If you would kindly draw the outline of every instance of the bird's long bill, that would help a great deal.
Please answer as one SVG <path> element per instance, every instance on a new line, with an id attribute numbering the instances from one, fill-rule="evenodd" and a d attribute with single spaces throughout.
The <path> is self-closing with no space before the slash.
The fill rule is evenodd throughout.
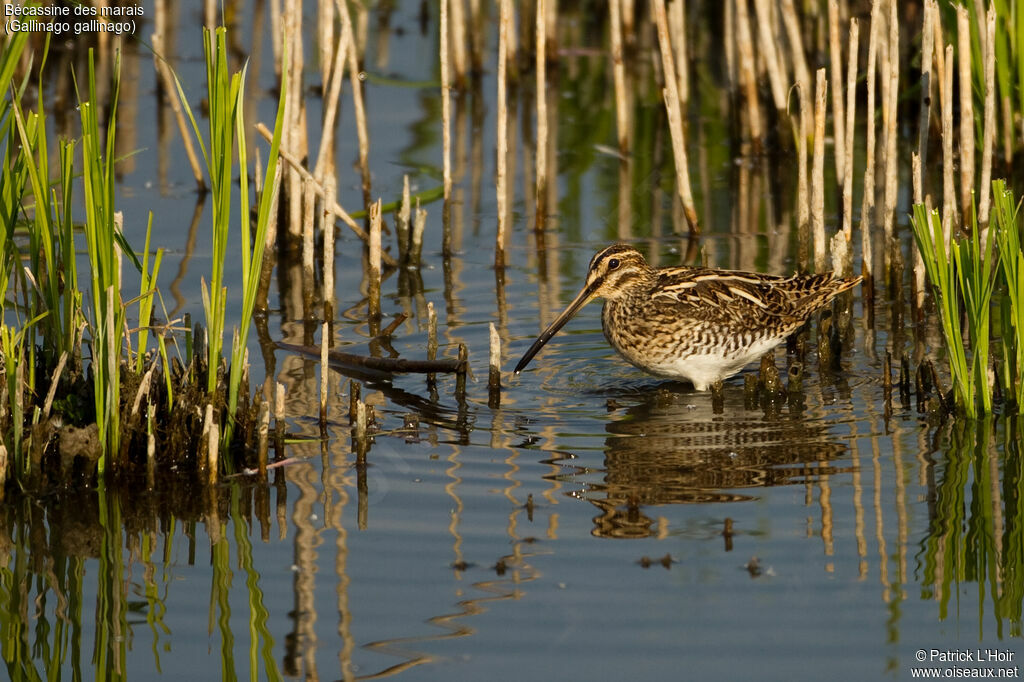
<path id="1" fill-rule="evenodd" d="M 540 335 L 526 352 L 515 368 L 514 373 L 519 374 L 540 350 L 580 309 L 592 299 L 600 282 L 596 281 L 584 287 L 570 304 L 566 308 Z"/>

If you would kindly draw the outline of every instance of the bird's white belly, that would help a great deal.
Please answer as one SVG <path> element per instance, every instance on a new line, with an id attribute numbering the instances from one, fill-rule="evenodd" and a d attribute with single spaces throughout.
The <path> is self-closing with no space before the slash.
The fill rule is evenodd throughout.
<path id="1" fill-rule="evenodd" d="M 732 376 L 748 364 L 759 359 L 779 343 L 778 339 L 764 338 L 731 353 L 699 353 L 671 355 L 657 357 L 632 349 L 616 348 L 627 361 L 639 368 L 656 375 L 668 378 L 689 380 L 699 392 L 707 390 L 710 385 L 719 380 Z"/>

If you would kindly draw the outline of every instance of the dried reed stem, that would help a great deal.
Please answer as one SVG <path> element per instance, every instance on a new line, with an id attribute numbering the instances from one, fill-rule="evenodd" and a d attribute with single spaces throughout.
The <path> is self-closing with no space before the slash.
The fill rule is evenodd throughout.
<path id="1" fill-rule="evenodd" d="M 155 406 L 150 402 L 147 407 L 147 436 L 146 459 L 146 484 L 148 490 L 152 490 L 155 486 L 155 480 L 156 458 L 155 453 L 156 445 L 154 429 L 155 413 Z"/>
<path id="2" fill-rule="evenodd" d="M 535 228 L 538 232 L 543 231 L 547 214 L 548 163 L 547 159 L 548 143 L 548 128 L 546 70 L 547 31 L 546 8 L 547 0 L 537 0 L 536 9 L 536 46 L 535 50 L 536 78 L 536 117 L 537 121 L 536 150 L 536 205 Z"/>
<path id="3" fill-rule="evenodd" d="M 404 174 L 403 179 L 403 187 L 401 203 L 395 215 L 395 230 L 399 253 L 399 259 L 401 263 L 407 264 L 409 259 L 409 250 L 411 241 L 412 215 L 411 193 L 408 174 Z"/>
<path id="4" fill-rule="evenodd" d="M 968 221 L 972 212 L 975 165 L 974 115 L 971 67 L 971 49 L 970 18 L 967 8 L 961 5 L 956 8 L 957 13 L 960 108 L 960 152 L 959 156 L 960 174 L 960 211 L 963 218 L 965 228 L 969 228 Z"/>
<path id="5" fill-rule="evenodd" d="M 165 59 L 166 49 L 164 41 L 167 30 L 166 7 L 166 2 L 157 2 L 155 7 L 154 26 L 154 32 L 151 37 L 156 72 L 163 90 L 165 99 L 170 105 L 185 148 L 185 152 L 198 187 L 200 191 L 206 190 L 206 185 L 202 169 L 192 139 L 192 135 L 185 117 L 169 65 Z"/>
<path id="6" fill-rule="evenodd" d="M 206 437 L 207 459 L 207 472 L 208 482 L 211 486 L 216 484 L 218 475 L 219 426 L 214 417 L 214 410 L 212 404 L 207 404 L 206 408 L 203 433 Z M 212 367 L 210 371 L 215 371 Z"/>
<path id="7" fill-rule="evenodd" d="M 844 100 L 841 84 L 843 82 L 842 55 L 839 30 L 839 13 L 838 0 L 828 0 L 828 19 L 830 63 L 831 79 L 833 84 L 832 95 L 834 140 L 836 175 L 837 184 L 844 185 L 845 169 L 845 162 L 846 158 L 840 150 L 846 150 L 844 117 L 845 113 Z"/>
<path id="8" fill-rule="evenodd" d="M 364 204 L 366 208 L 371 202 L 371 177 L 368 159 L 369 153 L 369 135 L 363 95 L 361 74 L 359 66 L 358 47 L 348 6 L 345 0 L 334 0 L 342 23 L 342 42 L 348 45 L 347 53 L 349 73 L 359 146 L 359 157 Z"/>
<path id="9" fill-rule="evenodd" d="M 807 149 L 809 125 L 807 121 L 808 115 L 808 100 L 809 90 L 799 83 L 796 85 L 799 126 L 797 150 L 798 154 L 797 216 L 798 236 L 798 259 L 801 270 L 807 270 L 807 246 L 810 240 L 809 236 L 810 216 L 810 201 L 808 195 L 808 171 L 807 167 L 808 159 Z"/>
<path id="10" fill-rule="evenodd" d="M 468 351 L 465 344 L 460 343 L 458 347 L 458 364 L 459 368 L 456 373 L 456 380 L 455 393 L 457 401 L 461 404 L 465 404 L 466 390 L 466 382 L 468 371 Z"/>
<path id="11" fill-rule="evenodd" d="M 325 426 L 327 417 L 327 405 L 329 369 L 328 360 L 328 351 L 330 338 L 329 325 L 325 320 L 321 327 L 320 362 L 320 422 L 321 426 Z"/>
<path id="12" fill-rule="evenodd" d="M 322 198 L 326 198 L 326 190 L 291 152 L 282 145 L 279 149 L 279 156 L 293 169 L 298 172 L 300 179 L 312 182 L 312 188 L 316 195 Z M 336 203 L 330 204 L 325 202 L 325 209 L 346 224 L 366 245 L 369 241 L 369 236 L 341 206 Z M 272 132 L 262 123 L 257 123 L 256 130 L 268 141 L 272 139 Z M 382 252 L 382 261 L 390 267 L 396 267 L 397 263 L 393 257 L 386 252 Z"/>
<path id="13" fill-rule="evenodd" d="M 335 130 L 345 67 L 345 59 L 348 49 L 348 36 L 344 31 L 337 43 L 330 69 L 325 81 L 325 91 L 323 95 L 325 107 L 322 117 L 321 137 L 316 164 L 312 174 L 321 181 L 326 168 L 334 165 L 333 161 L 335 152 Z M 326 3 L 322 3 L 320 7 L 330 7 Z"/>
<path id="14" fill-rule="evenodd" d="M 913 293 L 914 291 L 913 306 L 918 320 L 923 309 L 925 295 L 925 268 L 920 249 L 914 248 L 913 270 L 914 282 Z M 913 203 L 924 203 L 923 188 L 922 183 L 925 176 L 922 167 L 921 154 L 912 151 L 913 197 Z"/>
<path id="15" fill-rule="evenodd" d="M 370 228 L 369 251 L 368 284 L 368 312 L 372 331 L 379 322 L 381 315 L 381 303 L 380 299 L 381 287 L 381 242 L 382 220 L 381 211 L 383 202 L 379 199 L 370 205 Z M 376 336 L 375 332 L 371 331 L 371 335 Z"/>
<path id="16" fill-rule="evenodd" d="M 885 182 L 883 230 L 885 247 L 884 251 L 887 277 L 891 259 L 890 254 L 894 247 L 894 231 L 895 211 L 898 195 L 897 158 L 898 146 L 897 113 L 899 89 L 899 27 L 897 19 L 897 0 L 891 0 L 888 26 L 889 30 L 888 53 L 889 72 L 887 76 L 888 86 L 888 118 L 883 116 L 886 126 Z"/>
<path id="17" fill-rule="evenodd" d="M 613 74 L 615 90 L 615 97 L 617 132 L 618 145 L 620 154 L 627 155 L 630 149 L 629 103 L 623 55 L 623 46 L 621 12 L 621 0 L 609 0 L 610 27 L 611 39 L 611 51 L 613 63 Z M 682 5 L 680 0 L 676 5 Z"/>
<path id="18" fill-rule="evenodd" d="M 787 89 L 781 60 L 776 50 L 776 38 L 773 34 L 773 4 L 768 0 L 755 0 L 755 9 L 757 16 L 757 20 L 761 53 L 769 78 L 769 82 L 775 106 L 777 111 L 785 111 L 787 104 Z"/>
<path id="19" fill-rule="evenodd" d="M 281 146 L 286 147 L 301 158 L 307 155 L 307 140 L 305 136 L 304 116 L 303 79 L 304 63 L 302 35 L 302 12 L 301 3 L 296 0 L 285 0 L 282 16 L 287 43 L 290 47 L 288 57 L 287 93 L 285 97 L 284 114 L 284 133 Z M 288 174 L 287 191 L 289 213 L 288 228 L 290 234 L 296 238 L 301 238 L 302 222 L 302 176 L 296 169 Z"/>
<path id="20" fill-rule="evenodd" d="M 989 7 L 986 19 L 985 62 L 984 70 L 985 79 L 984 121 L 981 166 L 981 179 L 978 215 L 979 225 L 985 228 L 989 222 L 991 206 L 991 186 L 992 160 L 995 137 L 995 33 L 996 13 L 994 7 Z"/>
<path id="21" fill-rule="evenodd" d="M 507 98 L 508 60 L 508 43 L 512 21 L 512 0 L 500 0 L 500 16 L 497 83 L 497 114 L 496 185 L 498 218 L 494 262 L 495 268 L 502 268 L 505 264 L 505 246 L 508 227 L 508 195 L 507 182 L 508 160 L 508 121 Z"/>
<path id="22" fill-rule="evenodd" d="M 452 180 L 451 167 L 451 138 L 450 125 L 451 117 L 449 57 L 450 50 L 449 39 L 448 0 L 440 0 L 440 64 L 442 113 L 443 167 L 443 194 L 445 205 L 449 204 L 451 197 Z"/>
<path id="23" fill-rule="evenodd" d="M 679 99 L 681 106 L 685 108 L 689 97 L 689 65 L 685 19 L 686 7 L 685 0 L 674 0 L 668 8 L 668 14 L 671 33 L 674 38 L 674 47 Z"/>
<path id="24" fill-rule="evenodd" d="M 817 272 L 821 272 L 825 269 L 826 247 L 826 240 L 824 224 L 824 186 L 825 124 L 827 101 L 827 84 L 825 68 L 819 68 L 816 73 L 816 93 L 814 115 L 813 162 L 811 180 L 811 199 L 810 218 L 814 249 L 814 267 Z"/>
<path id="25" fill-rule="evenodd" d="M 438 348 L 437 323 L 437 317 L 433 302 L 428 302 L 427 307 L 428 334 L 427 347 L 427 356 L 428 360 L 435 360 Z"/>
<path id="26" fill-rule="evenodd" d="M 875 204 L 875 159 L 876 143 L 875 120 L 877 65 L 877 57 L 881 12 L 881 0 L 873 0 L 872 5 L 868 46 L 867 77 L 867 100 L 866 147 L 864 181 L 860 228 L 862 236 L 862 273 L 867 286 L 873 286 L 873 261 L 872 221 Z"/>
<path id="27" fill-rule="evenodd" d="M 256 442 L 256 460 L 260 475 L 260 479 L 266 480 L 267 476 L 267 452 L 269 448 L 270 440 L 270 401 L 264 399 L 260 400 L 259 425 Z"/>
<path id="28" fill-rule="evenodd" d="M 756 71 L 752 37 L 750 32 L 749 15 L 747 4 L 747 0 L 733 0 L 736 44 L 739 60 L 739 84 L 742 90 L 746 101 L 751 142 L 756 149 L 760 149 L 762 138 L 761 118 L 756 77 Z"/>
<path id="29" fill-rule="evenodd" d="M 495 409 L 500 406 L 501 376 L 501 340 L 493 321 L 489 325 L 489 378 L 488 376 L 489 407 Z"/>
<path id="30" fill-rule="evenodd" d="M 665 86 L 663 96 L 666 107 L 676 170 L 676 182 L 677 192 L 682 203 L 691 235 L 699 233 L 699 226 L 691 189 L 680 103 L 677 87 L 676 71 L 664 0 L 652 0 L 664 73 Z"/>
<path id="31" fill-rule="evenodd" d="M 952 139 L 953 135 L 952 94 L 953 72 L 953 47 L 950 43 L 945 50 L 945 57 L 944 86 L 945 96 L 942 102 L 942 141 L 943 163 L 943 237 L 946 244 L 950 244 L 951 227 L 954 221 L 955 211 L 954 168 Z"/>
<path id="32" fill-rule="evenodd" d="M 361 398 L 361 385 L 353 379 L 350 379 L 349 386 L 350 401 L 349 402 L 349 425 L 354 424 L 357 416 L 357 406 Z"/>
<path id="33" fill-rule="evenodd" d="M 848 171 L 844 173 L 842 182 L 843 190 L 843 231 L 848 244 L 852 239 L 853 170 L 856 103 L 856 92 L 859 38 L 859 21 L 855 18 L 851 18 L 849 34 L 849 60 L 847 72 L 847 82 L 845 132 L 843 152 L 843 168 Z"/>
<path id="34" fill-rule="evenodd" d="M 310 180 L 304 180 L 302 187 L 303 208 L 302 219 L 302 263 L 303 267 L 302 292 L 304 308 L 303 313 L 308 319 L 313 316 L 312 305 L 314 281 L 314 244 L 316 195 L 312 188 Z"/>
<path id="35" fill-rule="evenodd" d="M 409 264 L 415 267 L 420 267 L 423 241 L 427 215 L 426 209 L 421 208 L 419 204 L 419 199 L 417 198 L 416 203 L 416 207 L 413 219 L 413 228 L 411 238 Z"/>
<path id="36" fill-rule="evenodd" d="M 335 223 L 327 206 L 335 202 L 336 183 L 332 172 L 330 176 L 331 180 L 326 187 L 326 193 L 323 200 L 320 215 L 322 225 L 323 241 L 322 265 L 323 269 L 323 290 L 322 294 L 323 312 L 323 320 L 332 321 L 334 313 L 334 287 Z"/>
<path id="37" fill-rule="evenodd" d="M 926 194 L 927 178 L 924 170 L 927 166 L 927 155 L 930 124 L 932 81 L 932 67 L 934 60 L 934 31 L 930 30 L 932 23 L 932 13 L 937 11 L 936 0 L 925 0 L 923 13 L 921 66 L 921 95 L 918 146 L 918 154 L 920 158 L 920 176 L 915 179 L 915 184 L 919 184 L 921 189 L 920 196 L 915 196 L 915 203 L 923 202 Z"/>
<path id="38" fill-rule="evenodd" d="M 433 361 L 436 359 L 438 347 L 437 326 L 437 317 L 433 303 L 428 301 L 427 308 L 427 325 L 428 329 L 427 344 L 427 355 L 428 361 Z M 434 374 L 427 374 L 427 381 L 428 387 L 433 385 L 435 379 Z"/>
<path id="39" fill-rule="evenodd" d="M 795 10 L 793 0 L 781 0 L 780 5 L 781 12 L 791 53 L 790 57 L 792 60 L 795 80 L 800 87 L 803 93 L 809 93 L 811 84 L 810 75 L 803 46 L 802 33 L 800 27 L 800 23 Z M 804 128 L 803 135 L 806 137 L 808 131 Z"/>
<path id="40" fill-rule="evenodd" d="M 285 403 L 286 389 L 284 384 L 275 381 L 274 404 L 276 453 L 279 458 L 283 453 L 283 443 L 286 430 L 285 415 Z"/>
<path id="41" fill-rule="evenodd" d="M 450 40 L 449 47 L 451 51 L 456 87 L 461 88 L 465 86 L 467 82 L 468 67 L 467 46 L 466 15 L 463 0 L 447 0 L 450 4 L 449 11 L 449 18 L 450 22 L 449 33 Z"/>

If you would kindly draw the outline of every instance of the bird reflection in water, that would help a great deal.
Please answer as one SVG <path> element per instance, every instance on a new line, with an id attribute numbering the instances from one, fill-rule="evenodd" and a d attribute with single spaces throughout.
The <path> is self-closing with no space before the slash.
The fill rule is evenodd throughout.
<path id="1" fill-rule="evenodd" d="M 756 488 L 779 485 L 812 484 L 822 476 L 852 472 L 852 467 L 831 464 L 845 454 L 847 447 L 830 434 L 826 424 L 782 414 L 769 418 L 743 409 L 742 404 L 725 408 L 725 417 L 713 415 L 710 401 L 694 400 L 693 395 L 662 389 L 649 395 L 606 426 L 604 479 L 600 482 L 591 482 L 582 496 L 602 511 L 595 519 L 594 535 L 606 537 L 646 537 L 658 534 L 657 524 L 644 509 L 654 505 L 749 501 L 757 498 Z"/>

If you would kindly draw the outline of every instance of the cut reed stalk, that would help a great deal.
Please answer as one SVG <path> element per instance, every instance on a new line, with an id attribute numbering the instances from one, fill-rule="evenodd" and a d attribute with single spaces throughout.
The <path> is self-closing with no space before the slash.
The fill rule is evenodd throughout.
<path id="1" fill-rule="evenodd" d="M 427 214 L 426 209 L 421 208 L 419 204 L 419 200 L 417 197 L 415 213 L 413 220 L 413 228 L 411 237 L 410 260 L 410 265 L 417 268 L 420 267 L 423 242 L 423 237 L 425 229 Z M 388 254 L 382 253 L 382 257 Z"/>
<path id="2" fill-rule="evenodd" d="M 546 73 L 547 27 L 546 16 L 547 12 L 546 7 L 548 0 L 536 0 L 536 52 L 535 56 L 536 86 L 536 185 L 535 193 L 536 209 L 534 228 L 538 232 L 543 232 L 548 209 L 547 205 L 548 165 L 547 155 L 548 147 L 548 123 Z"/>
<path id="3" fill-rule="evenodd" d="M 811 92 L 798 82 L 796 86 L 799 126 L 797 151 L 798 153 L 797 215 L 798 239 L 798 260 L 801 271 L 806 271 L 808 267 L 808 245 L 810 241 L 810 200 L 808 194 L 808 157 L 807 150 L 809 127 L 807 122 L 808 114 L 808 97 Z"/>
<path id="4" fill-rule="evenodd" d="M 677 85 L 679 100 L 681 105 L 684 109 L 689 99 L 689 64 L 686 29 L 686 4 L 684 0 L 679 0 L 669 5 L 669 22 L 671 29 L 671 35 L 675 37 L 673 42 L 677 79 Z M 785 88 L 783 87 L 783 98 L 785 94 Z"/>
<path id="5" fill-rule="evenodd" d="M 275 441 L 275 449 L 276 457 L 283 458 L 284 439 L 287 427 L 285 420 L 286 410 L 286 389 L 283 383 L 275 381 L 274 392 Z"/>
<path id="6" fill-rule="evenodd" d="M 773 21 L 774 3 L 767 0 L 755 0 L 755 12 L 756 12 L 761 53 L 768 76 L 773 100 L 777 111 L 785 111 L 787 104 L 787 89 L 781 59 L 776 49 L 777 39 L 773 32 Z M 672 8 L 679 6 L 679 10 L 670 9 L 670 17 L 681 11 L 681 2 L 672 2 Z"/>
<path id="7" fill-rule="evenodd" d="M 954 186 L 954 168 L 952 140 L 953 136 L 952 94 L 953 72 L 953 47 L 950 43 L 945 49 L 944 74 L 944 94 L 942 102 L 942 142 L 943 164 L 943 201 L 942 224 L 945 244 L 950 244 L 951 230 L 954 221 L 956 200 Z"/>
<path id="8" fill-rule="evenodd" d="M 960 213 L 963 217 L 964 223 L 963 228 L 967 228 L 967 216 L 972 215 L 975 163 L 974 111 L 971 69 L 971 34 L 969 14 L 967 8 L 961 5 L 956 8 L 957 16 L 960 109 L 960 128 L 959 133 L 960 151 L 959 155 L 960 177 Z M 986 186 L 983 191 L 989 192 Z"/>
<path id="9" fill-rule="evenodd" d="M 618 148 L 621 155 L 628 155 L 630 151 L 629 102 L 627 91 L 623 46 L 621 12 L 621 0 L 609 0 L 611 53 L 613 64 L 613 77 L 614 81 Z M 505 3 L 511 0 L 502 0 L 503 8 Z M 678 2 L 674 3 L 681 6 L 683 2 Z"/>
<path id="10" fill-rule="evenodd" d="M 328 362 L 328 353 L 330 338 L 329 326 L 327 322 L 323 322 L 321 326 L 320 365 L 320 400 L 319 409 L 320 423 L 322 428 L 326 426 L 327 415 L 328 381 L 330 372 Z"/>
<path id="11" fill-rule="evenodd" d="M 322 182 L 324 174 L 328 168 L 334 166 L 335 144 L 335 131 L 348 48 L 348 35 L 344 31 L 336 44 L 329 60 L 329 70 L 324 76 L 323 80 L 324 90 L 322 94 L 324 103 L 321 126 L 321 136 L 316 164 L 313 170 L 313 175 Z M 329 3 L 320 3 L 321 8 L 330 7 Z"/>
<path id="12" fill-rule="evenodd" d="M 395 231 L 399 254 L 398 262 L 408 265 L 412 223 L 412 211 L 411 196 L 408 173 L 403 178 L 403 191 L 399 207 L 395 214 Z"/>
<path id="13" fill-rule="evenodd" d="M 813 166 L 811 178 L 811 198 L 810 219 L 813 242 L 815 272 L 822 272 L 826 266 L 826 240 L 824 222 L 824 169 L 825 147 L 825 122 L 827 102 L 827 82 L 824 67 L 816 72 L 816 92 L 814 116 Z"/>
<path id="14" fill-rule="evenodd" d="M 991 198 L 990 194 L 993 150 L 995 139 L 995 94 L 996 90 L 995 71 L 995 41 L 996 11 L 995 7 L 990 7 L 986 16 L 985 63 L 984 67 L 985 83 L 984 114 L 981 167 L 981 179 L 978 218 L 979 225 L 984 229 L 988 227 L 991 208 Z M 1020 54 L 1024 59 L 1024 45 L 1020 45 Z M 1024 33 L 1020 33 L 1018 38 L 1024 41 Z M 1020 73 L 1024 78 L 1024 66 Z"/>
<path id="15" fill-rule="evenodd" d="M 898 177 L 898 129 L 897 125 L 899 86 L 899 29 L 896 0 L 891 0 L 889 5 L 888 74 L 882 74 L 888 80 L 887 101 L 886 108 L 889 113 L 888 117 L 883 116 L 886 126 L 885 180 L 883 214 L 884 251 L 886 272 L 884 277 L 889 278 L 893 260 L 892 252 L 897 249 L 894 238 L 895 228 L 895 214 L 899 188 Z"/>
<path id="16" fill-rule="evenodd" d="M 334 318 L 335 290 L 335 225 L 327 206 L 335 201 L 335 191 L 336 184 L 331 172 L 331 182 L 327 183 L 326 192 L 320 214 L 323 238 L 322 266 L 323 270 L 323 289 L 322 293 L 323 313 L 323 319 L 331 323 Z"/>
<path id="17" fill-rule="evenodd" d="M 489 365 L 488 388 L 488 404 L 491 409 L 497 409 L 500 405 L 501 383 L 501 340 L 493 321 L 489 325 Z"/>
<path id="18" fill-rule="evenodd" d="M 792 61 L 795 81 L 800 86 L 802 93 L 810 93 L 811 81 L 803 45 L 802 33 L 799 20 L 796 13 L 793 0 L 781 0 L 780 4 L 781 14 L 790 48 L 790 57 Z M 806 137 L 809 130 L 805 128 L 802 133 Z"/>
<path id="19" fill-rule="evenodd" d="M 761 147 L 763 134 L 756 76 L 756 69 L 752 38 L 750 30 L 749 14 L 747 0 L 734 0 L 730 3 L 734 10 L 736 48 L 738 56 L 739 84 L 746 102 L 751 143 L 756 151 Z"/>
<path id="20" fill-rule="evenodd" d="M 859 21 L 855 18 L 851 18 L 850 24 L 848 48 L 849 52 L 849 60 L 847 72 L 847 84 L 844 145 L 842 155 L 844 159 L 843 163 L 844 173 L 842 177 L 843 197 L 843 231 L 848 244 L 852 239 L 853 170 L 856 105 L 856 92 L 859 38 Z M 838 138 L 836 142 L 838 150 Z"/>
<path id="21" fill-rule="evenodd" d="M 930 127 L 931 95 L 933 89 L 932 74 L 934 43 L 934 31 L 930 30 L 932 25 L 932 13 L 937 11 L 936 0 L 925 0 L 923 12 L 921 65 L 921 89 L 920 112 L 918 139 L 918 154 L 920 158 L 921 172 L 919 177 L 914 181 L 921 186 L 921 198 L 915 198 L 915 204 L 924 202 L 927 191 L 927 177 L 925 171 L 927 164 L 928 157 L 927 153 Z"/>
<path id="22" fill-rule="evenodd" d="M 451 115 L 449 62 L 450 58 L 448 6 L 448 0 L 440 0 L 440 65 L 441 87 L 443 166 L 443 194 L 445 205 L 450 205 L 452 184 L 451 163 L 451 134 L 450 127 Z"/>
<path id="23" fill-rule="evenodd" d="M 267 476 L 267 472 L 269 441 L 269 430 L 271 409 L 269 401 L 263 399 L 260 403 L 258 423 L 257 456 L 259 478 L 266 481 Z"/>
<path id="24" fill-rule="evenodd" d="M 359 66 L 358 47 L 348 6 L 344 0 L 334 0 L 342 23 L 342 41 L 348 45 L 347 55 L 350 85 L 352 89 L 353 106 L 359 145 L 359 159 L 361 175 L 364 209 L 368 209 L 371 199 L 371 175 L 369 165 L 369 149 L 370 145 L 367 119 L 363 94 L 363 82 Z"/>
<path id="25" fill-rule="evenodd" d="M 303 316 L 311 320 L 315 313 L 312 308 L 314 295 L 314 246 L 316 193 L 312 190 L 312 183 L 306 179 L 302 185 L 302 280 Z"/>
<path id="26" fill-rule="evenodd" d="M 282 19 L 284 30 L 284 44 L 291 47 L 286 67 L 281 70 L 286 76 L 288 87 L 281 90 L 287 93 L 285 100 L 286 137 L 283 146 L 293 151 L 301 157 L 306 157 L 307 143 L 305 135 L 304 118 L 303 75 L 304 63 L 302 33 L 302 12 L 301 3 L 296 0 L 284 0 Z M 302 210 L 301 198 L 302 186 L 302 176 L 294 168 L 288 175 L 287 193 L 289 214 L 288 231 L 296 241 L 301 240 Z"/>
<path id="27" fill-rule="evenodd" d="M 438 347 L 437 324 L 437 318 L 433 302 L 427 302 L 427 357 L 430 362 L 436 359 Z M 428 385 L 432 384 L 434 380 L 434 374 L 427 374 L 427 381 Z"/>
<path id="28" fill-rule="evenodd" d="M 380 198 L 370 206 L 370 228 L 368 282 L 368 315 L 371 332 L 371 336 L 376 336 L 376 331 L 379 327 L 381 315 L 381 239 L 382 223 L 381 208 L 382 204 Z"/>
<path id="29" fill-rule="evenodd" d="M 914 278 L 913 299 L 912 303 L 914 308 L 916 320 L 920 321 L 923 313 L 925 290 L 925 269 L 924 262 L 920 249 L 914 249 L 913 268 Z M 913 178 L 913 204 L 925 204 L 922 184 L 924 176 L 921 166 L 921 156 L 916 152 L 911 153 L 911 167 Z"/>
<path id="30" fill-rule="evenodd" d="M 935 89 L 933 76 L 934 48 L 933 16 L 938 10 L 935 0 L 925 0 L 923 13 L 922 32 L 921 77 L 921 98 L 917 153 L 912 155 L 913 195 L 913 203 L 923 203 L 927 206 L 931 204 L 931 198 L 927 188 L 927 164 L 930 130 L 932 93 Z M 913 257 L 914 297 L 912 301 L 916 319 L 922 319 L 925 291 L 925 267 L 922 255 L 919 249 L 913 249 Z"/>
<path id="31" fill-rule="evenodd" d="M 653 0 L 653 4 L 663 68 L 665 85 L 663 95 L 667 113 L 676 171 L 676 186 L 678 195 L 683 207 L 691 235 L 700 232 L 691 188 L 680 101 L 677 87 L 676 70 L 664 0 Z"/>
<path id="32" fill-rule="evenodd" d="M 500 0 L 500 14 L 497 81 L 497 138 L 496 161 L 496 197 L 498 214 L 494 261 L 495 268 L 502 269 L 505 264 L 505 245 L 509 218 L 507 206 L 509 198 L 507 184 L 508 156 L 508 113 L 507 109 L 508 69 L 508 43 L 510 36 L 510 26 L 512 22 L 512 0 Z"/>
<path id="33" fill-rule="evenodd" d="M 846 149 L 844 117 L 846 113 L 843 92 L 841 85 L 843 81 L 842 54 L 840 39 L 838 0 L 828 0 L 828 25 L 831 80 L 833 84 L 832 91 L 833 123 L 836 175 L 836 179 L 840 186 L 845 186 L 844 177 L 846 156 L 840 151 Z M 853 45 L 849 51 L 854 52 Z"/>
<path id="34" fill-rule="evenodd" d="M 447 0 L 449 4 L 449 10 L 448 14 L 450 22 L 449 33 L 449 45 L 451 53 L 455 79 L 455 86 L 460 89 L 464 88 L 468 82 L 468 65 L 466 19 L 464 0 Z"/>
<path id="35" fill-rule="evenodd" d="M 456 375 L 455 395 L 457 400 L 460 404 L 464 404 L 466 396 L 466 383 L 468 371 L 468 351 L 466 345 L 460 343 L 458 347 L 458 368 Z"/>

